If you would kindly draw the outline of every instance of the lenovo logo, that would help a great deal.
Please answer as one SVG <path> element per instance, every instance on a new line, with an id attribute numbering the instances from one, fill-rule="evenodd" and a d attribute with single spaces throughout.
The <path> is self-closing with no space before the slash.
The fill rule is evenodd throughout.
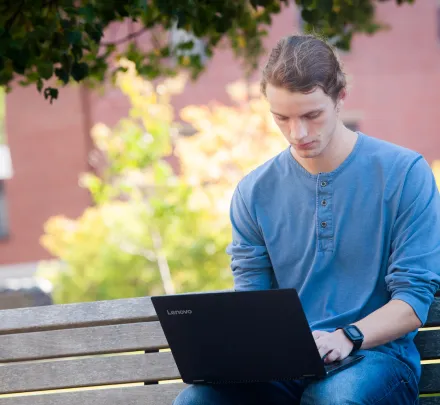
<path id="1" fill-rule="evenodd" d="M 181 315 L 192 314 L 192 310 L 179 310 L 171 311 L 167 310 L 167 314 L 170 315 Z"/>

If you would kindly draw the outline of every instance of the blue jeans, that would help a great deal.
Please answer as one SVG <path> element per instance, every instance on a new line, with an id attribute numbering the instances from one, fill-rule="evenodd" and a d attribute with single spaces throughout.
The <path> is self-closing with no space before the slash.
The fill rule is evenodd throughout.
<path id="1" fill-rule="evenodd" d="M 412 371 L 407 365 L 391 356 L 380 352 L 368 350 L 358 352 L 366 355 L 364 359 L 348 368 L 323 379 L 317 380 L 300 380 L 296 381 L 222 385 L 190 385 L 179 394 L 173 404 L 178 405 L 308 405 L 374 405 L 411 405 L 418 404 L 418 383 Z"/>

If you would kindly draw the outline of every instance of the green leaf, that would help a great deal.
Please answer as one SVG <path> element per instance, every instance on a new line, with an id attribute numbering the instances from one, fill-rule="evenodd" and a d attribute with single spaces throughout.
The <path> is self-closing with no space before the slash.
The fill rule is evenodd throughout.
<path id="1" fill-rule="evenodd" d="M 72 66 L 71 74 L 74 79 L 75 80 L 79 82 L 80 81 L 84 79 L 88 75 L 89 67 L 87 63 L 81 62 L 83 63 L 74 63 Z"/>
<path id="2" fill-rule="evenodd" d="M 86 25 L 86 30 L 88 33 L 90 37 L 95 43 L 99 43 L 101 40 L 103 36 L 103 27 L 101 24 L 97 23 L 98 24 L 90 24 Z"/>
<path id="3" fill-rule="evenodd" d="M 346 35 L 340 37 L 336 43 L 335 45 L 340 49 L 345 51 L 349 51 L 350 49 L 350 45 L 352 37 L 351 33 L 347 33 Z"/>
<path id="4" fill-rule="evenodd" d="M 323 11 L 326 13 L 331 13 L 333 6 L 333 0 L 318 0 L 317 8 L 321 11 Z"/>
<path id="5" fill-rule="evenodd" d="M 44 90 L 44 95 L 45 99 L 50 99 L 50 103 L 52 104 L 53 100 L 58 98 L 58 93 L 59 93 L 58 89 L 49 87 Z"/>
<path id="6" fill-rule="evenodd" d="M 251 0 L 250 2 L 253 8 L 254 6 L 255 10 L 259 4 L 259 1 L 257 0 Z"/>
<path id="7" fill-rule="evenodd" d="M 311 9 L 304 9 L 301 11 L 301 15 L 303 19 L 309 23 L 314 24 L 318 21 L 319 12 L 315 9 L 309 10 Z"/>
<path id="8" fill-rule="evenodd" d="M 147 10 L 147 0 L 138 0 L 138 7 L 140 7 L 145 13 Z"/>
<path id="9" fill-rule="evenodd" d="M 64 30 L 67 31 L 73 26 L 73 24 L 71 20 L 63 19 L 61 19 L 61 25 Z"/>
<path id="10" fill-rule="evenodd" d="M 57 49 L 63 46 L 64 37 L 62 33 L 58 32 L 56 32 L 53 34 L 52 41 L 52 48 L 53 46 L 56 50 Z"/>
<path id="11" fill-rule="evenodd" d="M 66 37 L 68 41 L 70 44 L 77 45 L 81 43 L 82 37 L 82 33 L 79 31 L 69 31 L 66 33 Z"/>
<path id="12" fill-rule="evenodd" d="M 88 4 L 84 6 L 79 8 L 78 12 L 84 17 L 87 23 L 92 23 L 95 18 L 95 11 L 92 5 L 90 4 Z"/>
<path id="13" fill-rule="evenodd" d="M 55 75 L 65 84 L 67 84 L 69 82 L 69 78 L 70 76 L 69 72 L 64 69 L 60 68 L 56 68 L 58 69 L 55 69 Z"/>
<path id="14" fill-rule="evenodd" d="M 73 62 L 73 58 L 72 55 L 66 53 L 62 55 L 61 60 L 62 65 L 65 71 L 69 73 L 70 74 Z"/>
<path id="15" fill-rule="evenodd" d="M 78 62 L 78 60 L 81 60 L 83 56 L 83 48 L 79 46 L 75 45 L 73 45 L 72 48 L 72 54 L 75 61 L 76 62 Z"/>
<path id="16" fill-rule="evenodd" d="M 12 64 L 15 71 L 20 74 L 24 74 L 29 62 L 30 54 L 29 49 L 25 45 L 20 42 L 16 41 L 12 41 L 9 45 L 9 49 L 6 49 L 6 57 L 12 60 Z"/>
<path id="17" fill-rule="evenodd" d="M 37 66 L 37 70 L 39 74 L 43 79 L 47 80 L 51 78 L 53 74 L 53 64 L 49 62 L 45 62 L 43 61 Z"/>
<path id="18" fill-rule="evenodd" d="M 192 50 L 194 46 L 194 41 L 192 40 L 184 42 L 183 42 L 179 44 L 177 48 L 183 50 Z"/>

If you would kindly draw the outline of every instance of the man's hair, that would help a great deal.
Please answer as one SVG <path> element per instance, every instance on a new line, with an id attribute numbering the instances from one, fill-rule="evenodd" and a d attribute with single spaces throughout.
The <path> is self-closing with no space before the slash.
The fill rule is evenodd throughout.
<path id="1" fill-rule="evenodd" d="M 313 91 L 319 86 L 323 91 L 336 102 L 341 90 L 346 87 L 346 79 L 339 60 L 333 47 L 323 40 L 313 35 L 293 35 L 282 38 L 271 51 L 268 62 L 264 68 L 261 83 L 261 91 L 266 96 L 266 88 L 268 83 L 274 86 L 286 89 L 292 92 L 300 92 L 306 94 Z"/>

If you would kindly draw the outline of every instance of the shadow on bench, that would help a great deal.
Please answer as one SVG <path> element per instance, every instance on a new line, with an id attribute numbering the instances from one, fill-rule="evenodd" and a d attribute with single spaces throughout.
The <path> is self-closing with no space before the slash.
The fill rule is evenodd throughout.
<path id="1" fill-rule="evenodd" d="M 170 352 L 161 350 L 168 347 L 150 299 L 139 298 L 87 303 L 15 309 L 0 311 L 0 360 L 3 364 L 0 368 L 0 394 L 15 394 L 11 396 L 0 396 L 0 405 L 114 405 L 119 404 L 142 405 L 169 405 L 185 385 L 171 380 L 179 380 L 179 373 Z M 431 308 L 428 324 L 419 333 L 416 339 L 419 350 L 424 360 L 440 359 L 440 330 L 429 329 L 433 327 L 440 327 L 440 296 Z M 440 393 L 440 364 L 424 364 L 420 390 L 424 394 Z M 440 396 L 426 397 L 422 395 L 421 405 L 440 405 Z M 23 395 L 34 391 L 48 391 L 47 394 Z M 68 388 L 83 388 L 76 391 L 64 390 Z"/>

